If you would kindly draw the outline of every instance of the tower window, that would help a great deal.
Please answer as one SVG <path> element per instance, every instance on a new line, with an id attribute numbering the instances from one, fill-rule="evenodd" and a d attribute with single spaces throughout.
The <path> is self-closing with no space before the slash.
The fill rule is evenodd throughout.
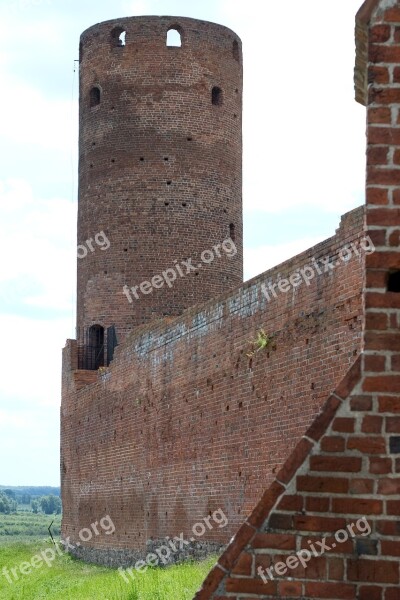
<path id="1" fill-rule="evenodd" d="M 180 30 L 175 27 L 174 28 L 170 28 L 167 33 L 167 41 L 166 43 L 167 47 L 181 47 L 182 45 L 182 38 Z"/>
<path id="2" fill-rule="evenodd" d="M 126 30 L 125 30 L 121 27 L 117 27 L 112 30 L 111 35 L 111 40 L 112 46 L 117 47 L 124 47 L 126 44 Z"/>
<path id="3" fill-rule="evenodd" d="M 223 103 L 223 96 L 222 89 L 216 86 L 212 88 L 212 104 L 216 106 L 221 106 Z"/>
<path id="4" fill-rule="evenodd" d="M 235 242 L 235 226 L 232 222 L 229 226 L 229 235 L 233 242 L 234 240 Z"/>
<path id="5" fill-rule="evenodd" d="M 240 60 L 240 54 L 239 45 L 236 39 L 235 41 L 234 39 L 232 51 L 234 59 L 239 62 Z"/>
<path id="6" fill-rule="evenodd" d="M 397 271 L 390 274 L 389 275 L 387 289 L 388 292 L 400 293 L 400 271 Z"/>
<path id="7" fill-rule="evenodd" d="M 89 328 L 88 335 L 88 344 L 86 348 L 86 360 L 87 362 L 86 369 L 93 370 L 97 370 L 100 366 L 104 366 L 104 328 L 99 325 L 94 325 Z"/>
<path id="8" fill-rule="evenodd" d="M 95 86 L 91 88 L 90 93 L 90 107 L 92 108 L 100 104 L 101 100 L 101 91 L 99 87 Z"/>

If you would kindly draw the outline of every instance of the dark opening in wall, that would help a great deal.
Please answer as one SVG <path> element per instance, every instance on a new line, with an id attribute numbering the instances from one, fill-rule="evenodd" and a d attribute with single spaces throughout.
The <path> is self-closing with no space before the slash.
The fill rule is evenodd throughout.
<path id="1" fill-rule="evenodd" d="M 389 292 L 400 293 L 400 271 L 395 271 L 397 272 L 390 273 L 388 278 L 387 291 Z"/>
<path id="2" fill-rule="evenodd" d="M 400 436 L 390 437 L 390 452 L 393 454 L 400 454 Z"/>
<path id="3" fill-rule="evenodd" d="M 90 107 L 94 107 L 100 104 L 101 100 L 101 92 L 99 86 L 95 86 L 91 88 L 90 93 Z"/>
<path id="4" fill-rule="evenodd" d="M 222 89 L 216 86 L 212 88 L 212 104 L 216 106 L 221 106 L 223 103 L 223 96 Z"/>
<path id="5" fill-rule="evenodd" d="M 166 43 L 167 47 L 181 47 L 182 45 L 182 33 L 180 29 L 176 26 L 174 26 L 169 29 L 167 33 L 167 38 Z"/>
<path id="6" fill-rule="evenodd" d="M 121 27 L 117 27 L 112 30 L 111 35 L 111 40 L 112 46 L 117 47 L 124 47 L 126 44 L 126 30 L 125 30 Z"/>
<path id="7" fill-rule="evenodd" d="M 240 60 L 240 53 L 239 44 L 236 39 L 235 41 L 234 39 L 232 51 L 234 59 L 239 62 Z"/>
<path id="8" fill-rule="evenodd" d="M 100 325 L 92 325 L 84 334 L 83 344 L 78 349 L 78 368 L 88 370 L 97 370 L 100 366 L 104 366 L 104 328 Z"/>
<path id="9" fill-rule="evenodd" d="M 229 234 L 232 241 L 235 241 L 235 226 L 232 222 L 229 226 Z"/>

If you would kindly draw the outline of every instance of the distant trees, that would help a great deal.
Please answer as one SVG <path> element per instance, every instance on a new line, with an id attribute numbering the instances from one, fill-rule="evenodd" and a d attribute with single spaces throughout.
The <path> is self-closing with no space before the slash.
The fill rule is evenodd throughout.
<path id="1" fill-rule="evenodd" d="M 59 496 L 60 488 L 45 486 L 31 487 L 21 486 L 17 487 L 7 486 L 0 486 L 0 513 L 5 514 L 14 513 L 18 511 L 25 511 L 30 509 L 34 514 L 43 513 L 47 515 L 57 514 L 61 514 L 62 510 L 61 498 Z"/>
<path id="2" fill-rule="evenodd" d="M 42 496 L 38 501 L 39 506 L 40 505 L 41 509 L 44 513 L 49 515 L 52 514 L 61 514 L 61 501 L 60 497 L 54 495 Z M 33 505 L 32 507 L 33 510 Z"/>
<path id="3" fill-rule="evenodd" d="M 31 502 L 31 495 L 27 493 L 23 493 L 21 496 L 20 503 L 25 505 L 29 505 Z"/>
<path id="4" fill-rule="evenodd" d="M 18 504 L 16 500 L 13 499 L 12 494 L 10 497 L 10 495 L 0 491 L 0 513 L 7 514 L 17 512 L 17 508 Z M 5 490 L 8 491 L 10 490 Z"/>

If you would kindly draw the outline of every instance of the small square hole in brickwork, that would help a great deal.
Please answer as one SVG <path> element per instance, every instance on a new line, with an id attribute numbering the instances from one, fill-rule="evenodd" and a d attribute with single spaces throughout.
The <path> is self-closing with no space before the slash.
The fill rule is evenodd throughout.
<path id="1" fill-rule="evenodd" d="M 393 454 L 400 454 L 400 436 L 394 436 L 390 438 L 390 452 Z"/>
<path id="2" fill-rule="evenodd" d="M 369 555 L 374 556 L 378 554 L 378 540 L 358 539 L 356 542 L 356 552 L 358 556 L 365 555 Z"/>
<path id="3" fill-rule="evenodd" d="M 144 161 L 144 157 L 140 157 L 140 161 L 143 162 Z"/>
<path id="4" fill-rule="evenodd" d="M 167 180 L 167 184 L 169 187 L 172 183 L 173 182 L 169 180 L 168 182 Z"/>
<path id="5" fill-rule="evenodd" d="M 400 271 L 395 271 L 397 272 L 390 273 L 388 278 L 387 291 L 389 292 L 400 293 Z"/>
<path id="6" fill-rule="evenodd" d="M 187 137 L 187 141 L 191 141 L 194 139 L 191 137 Z"/>

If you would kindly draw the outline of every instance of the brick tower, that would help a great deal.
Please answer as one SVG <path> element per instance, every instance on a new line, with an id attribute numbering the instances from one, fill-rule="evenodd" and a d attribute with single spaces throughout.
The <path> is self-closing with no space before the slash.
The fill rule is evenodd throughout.
<path id="1" fill-rule="evenodd" d="M 223 26 L 187 18 L 165 17 L 134 17 L 100 23 L 84 31 L 80 44 L 80 106 L 77 331 L 91 331 L 98 335 L 114 324 L 120 341 L 134 327 L 160 317 L 177 315 L 190 306 L 217 296 L 242 282 L 242 65 L 241 42 L 233 32 Z M 213 250 L 214 246 L 233 239 L 238 253 Z M 196 270 L 181 262 L 189 260 Z"/>

